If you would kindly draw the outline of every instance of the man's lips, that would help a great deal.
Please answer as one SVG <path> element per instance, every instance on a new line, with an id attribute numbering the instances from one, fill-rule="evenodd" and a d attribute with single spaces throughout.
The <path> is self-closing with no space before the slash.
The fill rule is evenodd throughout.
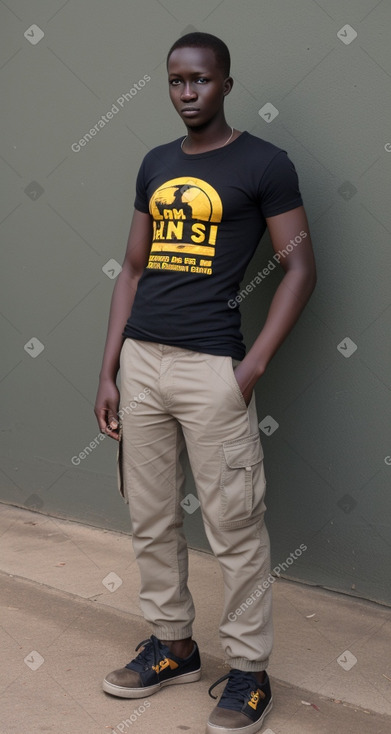
<path id="1" fill-rule="evenodd" d="M 189 108 L 184 108 L 181 110 L 182 114 L 189 115 L 193 115 L 199 112 L 200 111 L 199 108 L 187 107 Z"/>

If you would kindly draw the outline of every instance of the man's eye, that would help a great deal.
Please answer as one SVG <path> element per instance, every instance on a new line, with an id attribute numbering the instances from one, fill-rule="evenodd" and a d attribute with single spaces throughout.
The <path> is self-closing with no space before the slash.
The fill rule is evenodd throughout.
<path id="1" fill-rule="evenodd" d="M 205 83 L 209 80 L 203 77 L 200 77 L 196 80 L 199 82 Z"/>
<path id="2" fill-rule="evenodd" d="M 172 79 L 171 81 L 170 79 L 170 84 L 175 86 L 179 84 L 180 82 L 180 80 L 178 79 Z"/>

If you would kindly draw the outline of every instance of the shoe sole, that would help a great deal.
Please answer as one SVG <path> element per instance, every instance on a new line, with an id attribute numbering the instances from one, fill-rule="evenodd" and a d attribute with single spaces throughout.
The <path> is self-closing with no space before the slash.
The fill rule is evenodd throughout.
<path id="1" fill-rule="evenodd" d="M 207 724 L 205 734 L 257 734 L 261 729 L 263 725 L 264 720 L 266 716 L 271 710 L 273 706 L 273 699 L 271 698 L 269 703 L 262 715 L 257 721 L 247 726 L 233 729 L 234 728 L 227 728 L 223 726 L 216 725 L 209 722 Z"/>
<path id="2" fill-rule="evenodd" d="M 128 688 L 115 685 L 104 679 L 103 684 L 103 689 L 105 692 L 118 697 L 133 699 L 140 698 L 154 694 L 164 686 L 194 682 L 199 680 L 201 676 L 201 668 L 195 671 L 175 677 L 166 680 L 151 686 L 135 688 Z"/>

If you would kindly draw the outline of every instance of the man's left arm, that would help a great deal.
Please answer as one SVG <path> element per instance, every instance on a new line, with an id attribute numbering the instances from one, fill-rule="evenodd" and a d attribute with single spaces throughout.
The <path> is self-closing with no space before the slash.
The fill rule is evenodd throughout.
<path id="1" fill-rule="evenodd" d="M 301 206 L 282 214 L 266 218 L 266 221 L 274 251 L 279 255 L 279 261 L 285 272 L 284 276 L 274 294 L 265 323 L 259 335 L 243 360 L 235 369 L 235 375 L 247 405 L 250 401 L 253 389 L 257 381 L 265 371 L 268 364 L 297 321 L 311 295 L 316 283 L 316 269 L 308 223 L 304 207 Z M 293 245 L 290 253 L 286 249 L 291 240 Z M 301 240 L 296 244 L 300 236 Z"/>

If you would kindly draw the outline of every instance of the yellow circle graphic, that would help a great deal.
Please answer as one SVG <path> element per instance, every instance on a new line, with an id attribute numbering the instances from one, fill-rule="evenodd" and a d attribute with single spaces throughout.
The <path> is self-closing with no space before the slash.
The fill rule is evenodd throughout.
<path id="1" fill-rule="evenodd" d="M 170 218 L 177 219 L 197 220 L 209 222 L 221 222 L 223 210 L 221 199 L 215 189 L 202 179 L 187 177 L 179 177 L 165 182 L 152 194 L 149 206 L 151 216 L 156 220 L 166 219 L 170 213 Z"/>

